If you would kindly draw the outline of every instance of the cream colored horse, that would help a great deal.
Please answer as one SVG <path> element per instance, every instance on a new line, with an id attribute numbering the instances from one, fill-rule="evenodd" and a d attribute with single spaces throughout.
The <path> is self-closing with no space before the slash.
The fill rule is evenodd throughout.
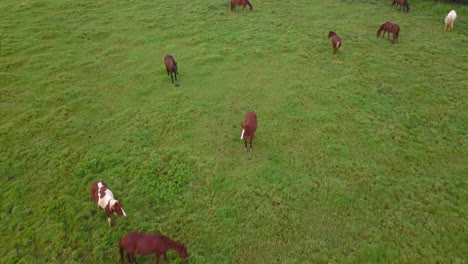
<path id="1" fill-rule="evenodd" d="M 453 29 L 453 25 L 457 17 L 455 10 L 451 10 L 445 18 L 444 23 L 445 21 L 445 31 L 449 31 Z"/>

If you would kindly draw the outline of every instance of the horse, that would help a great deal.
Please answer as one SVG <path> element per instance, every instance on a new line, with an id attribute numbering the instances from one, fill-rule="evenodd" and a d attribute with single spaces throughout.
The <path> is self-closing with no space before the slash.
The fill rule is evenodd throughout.
<path id="1" fill-rule="evenodd" d="M 231 0 L 231 11 L 236 11 L 236 5 L 242 5 L 242 7 L 243 11 L 246 7 L 246 5 L 248 5 L 250 10 L 253 11 L 253 7 L 249 0 Z"/>
<path id="2" fill-rule="evenodd" d="M 445 29 L 443 30 L 447 31 L 448 28 L 448 32 L 449 31 L 453 29 L 453 25 L 457 17 L 455 10 L 451 10 L 445 18 L 444 22 L 445 24 Z"/>
<path id="3" fill-rule="evenodd" d="M 166 65 L 167 74 L 171 76 L 171 80 L 173 84 L 174 83 L 173 72 L 175 76 L 175 80 L 178 81 L 177 78 L 178 70 L 177 63 L 172 55 L 166 55 L 164 59 L 165 67 Z"/>
<path id="4" fill-rule="evenodd" d="M 247 112 L 245 116 L 244 121 L 241 126 L 242 128 L 241 140 L 243 139 L 245 143 L 245 149 L 247 152 L 247 139 L 251 140 L 250 141 L 250 151 L 252 151 L 252 143 L 257 127 L 257 117 L 256 113 L 252 112 Z"/>
<path id="5" fill-rule="evenodd" d="M 187 250 L 185 245 L 179 242 L 172 240 L 164 235 L 158 234 L 147 234 L 136 232 L 130 232 L 122 237 L 119 242 L 119 249 L 121 262 L 124 263 L 124 252 L 128 253 L 127 254 L 127 258 L 130 263 L 135 262 L 136 264 L 136 258 L 135 254 L 146 256 L 155 253 L 155 264 L 158 264 L 160 259 L 161 255 L 164 257 L 164 261 L 167 262 L 166 252 L 169 250 L 175 250 L 179 255 L 179 257 L 185 260 L 189 257 Z"/>
<path id="6" fill-rule="evenodd" d="M 390 31 L 392 33 L 393 37 L 393 43 L 398 40 L 399 33 L 400 29 L 399 25 L 390 22 L 386 22 L 380 26 L 377 32 L 377 37 L 380 37 L 381 32 L 383 31 L 383 33 L 382 37 L 384 37 L 385 33 L 386 31 L 387 33 L 387 38 L 389 38 Z"/>
<path id="7" fill-rule="evenodd" d="M 107 187 L 106 183 L 101 181 L 99 182 L 93 182 L 93 183 L 90 189 L 91 190 L 91 194 L 93 198 L 96 202 L 99 207 L 103 208 L 107 217 L 108 221 L 109 227 L 111 227 L 111 215 L 114 213 L 121 216 L 126 217 L 126 214 L 121 204 L 118 200 L 114 199 L 114 196 L 111 190 Z"/>
<path id="8" fill-rule="evenodd" d="M 335 54 L 338 52 L 338 51 L 340 47 L 342 42 L 341 43 L 341 38 L 334 32 L 333 31 L 329 31 L 328 36 L 329 39 L 331 40 L 334 52 L 332 53 Z"/>
<path id="9" fill-rule="evenodd" d="M 392 4 L 390 5 L 393 6 L 395 9 L 398 4 L 400 6 L 399 10 L 401 10 L 402 5 L 403 6 L 403 10 L 407 12 L 405 13 L 409 13 L 410 8 L 408 3 L 407 0 L 393 0 Z"/>

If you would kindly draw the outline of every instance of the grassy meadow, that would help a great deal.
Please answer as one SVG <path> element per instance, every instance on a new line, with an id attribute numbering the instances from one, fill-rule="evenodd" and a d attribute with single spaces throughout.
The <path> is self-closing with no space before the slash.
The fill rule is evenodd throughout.
<path id="1" fill-rule="evenodd" d="M 129 231 L 161 233 L 186 244 L 191 257 L 187 262 L 179 259 L 174 251 L 167 255 L 170 263 L 468 263 L 468 6 L 412 0 L 410 14 L 390 8 L 390 0 L 307 0 L 285 1 L 251 0 L 255 10 L 231 12 L 228 0 L 127 1 L 3 0 L 0 5 L 0 263 L 119 263 L 118 240 Z M 113 227 L 109 228 L 103 211 L 92 199 L 88 189 L 95 180 L 104 180 L 123 204 L 128 218 L 113 217 Z M 240 125 L 247 110 L 258 114 L 258 128 L 252 152 L 244 152 Z M 401 26 L 398 44 L 376 37 L 377 28 L 388 20 Z M 171 53 L 179 63 L 179 87 L 172 86 L 162 59 Z M 444 16 L 453 8 L 459 13 L 453 32 L 444 32 Z M 343 43 L 338 55 L 334 55 L 327 33 L 336 30 Z M 154 256 L 139 257 L 139 263 L 154 263 Z"/>

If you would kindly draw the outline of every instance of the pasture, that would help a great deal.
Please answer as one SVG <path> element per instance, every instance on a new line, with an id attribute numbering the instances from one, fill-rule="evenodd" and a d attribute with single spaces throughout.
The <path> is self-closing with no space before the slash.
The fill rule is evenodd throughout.
<path id="1" fill-rule="evenodd" d="M 466 263 L 468 259 L 468 158 L 467 147 L 468 117 L 467 100 L 468 74 L 468 7 L 420 0 L 410 1 L 410 14 L 390 8 L 391 0 L 284 1 L 251 0 L 254 11 L 238 9 L 231 13 L 229 0 L 122 1 L 4 0 L 0 2 L 0 223 L 0 263 L 118 263 L 118 240 L 128 232 L 161 233 L 187 245 L 191 263 Z M 104 180 L 124 207 L 127 217 L 113 217 L 110 229 L 102 209 L 97 207 L 89 192 L 92 181 Z M 252 152 L 246 152 L 240 139 L 242 119 L 247 111 L 255 111 L 259 121 Z M 388 20 L 401 26 L 398 42 L 376 37 L 377 28 Z M 178 62 L 178 87 L 172 85 L 164 64 L 164 55 L 171 54 Z M 459 14 L 452 31 L 444 32 L 444 18 L 452 8 Z M 327 33 L 335 30 L 343 42 L 335 56 Z M 182 263 L 175 252 L 168 253 L 168 263 Z M 139 263 L 153 263 L 155 257 L 139 257 Z"/>

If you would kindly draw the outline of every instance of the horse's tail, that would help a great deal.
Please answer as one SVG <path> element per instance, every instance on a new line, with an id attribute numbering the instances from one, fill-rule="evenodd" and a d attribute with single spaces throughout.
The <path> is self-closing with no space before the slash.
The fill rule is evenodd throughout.
<path id="1" fill-rule="evenodd" d="M 384 24 L 382 24 L 379 28 L 377 32 L 377 37 L 380 37 L 381 31 L 383 30 Z"/>

